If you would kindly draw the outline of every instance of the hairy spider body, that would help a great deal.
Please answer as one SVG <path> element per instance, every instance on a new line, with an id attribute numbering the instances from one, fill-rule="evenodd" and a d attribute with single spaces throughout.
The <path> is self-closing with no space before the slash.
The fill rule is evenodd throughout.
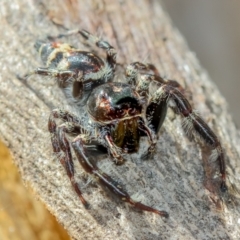
<path id="1" fill-rule="evenodd" d="M 133 200 L 120 184 L 98 168 L 88 148 L 91 144 L 105 148 L 114 162 L 119 165 L 124 163 L 123 153 L 133 153 L 139 150 L 140 136 L 148 136 L 149 146 L 143 157 L 147 158 L 153 154 L 156 146 L 157 136 L 166 116 L 168 106 L 170 102 L 182 117 L 184 130 L 188 133 L 194 132 L 202 138 L 213 150 L 212 157 L 218 161 L 221 178 L 221 190 L 226 192 L 226 170 L 222 147 L 217 137 L 203 120 L 192 108 L 190 104 L 183 94 L 182 88 L 176 81 L 170 80 L 165 81 L 159 74 L 154 65 L 135 62 L 127 66 L 124 80 L 120 81 L 114 81 L 114 74 L 116 62 L 116 52 L 110 44 L 92 35 L 86 31 L 73 31 L 51 39 L 79 33 L 87 40 L 106 51 L 106 60 L 102 59 L 93 53 L 79 50 L 67 44 L 55 42 L 38 41 L 35 45 L 46 67 L 37 69 L 25 77 L 33 74 L 48 75 L 56 78 L 59 86 L 64 92 L 67 98 L 71 98 L 77 107 L 83 111 L 80 117 L 69 112 L 58 109 L 53 110 L 50 115 L 48 125 L 53 149 L 65 169 L 74 189 L 85 207 L 89 207 L 80 189 L 74 178 L 74 167 L 71 149 L 72 147 L 78 160 L 85 171 L 93 175 L 105 186 L 122 200 L 141 210 L 153 212 L 165 217 L 169 215 L 164 211 L 160 211 Z M 76 136 L 72 142 L 68 139 L 68 135 Z M 58 118 L 64 123 L 59 125 L 55 122 Z M 153 93 L 148 90 L 154 89 Z M 86 119 L 84 124 L 82 118 Z"/>

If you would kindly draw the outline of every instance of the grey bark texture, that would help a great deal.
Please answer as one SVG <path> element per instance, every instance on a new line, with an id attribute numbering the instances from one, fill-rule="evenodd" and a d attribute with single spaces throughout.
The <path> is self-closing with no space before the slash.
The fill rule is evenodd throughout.
<path id="1" fill-rule="evenodd" d="M 200 65 L 194 53 L 190 51 L 181 35 L 172 25 L 158 0 L 135 0 L 123 1 L 100 0 L 66 1 L 2 0 L 0 4 L 0 27 L 1 31 L 0 48 L 0 61 L 1 65 L 0 82 L 0 136 L 10 149 L 25 182 L 33 187 L 36 194 L 67 230 L 73 239 L 226 239 L 240 239 L 240 218 L 239 195 L 240 165 L 239 161 L 240 147 L 239 142 L 240 136 L 228 111 L 227 104 L 205 71 Z M 218 136 L 225 150 L 228 176 L 227 181 L 230 190 L 224 194 L 219 191 L 218 163 L 208 161 L 209 149 L 202 143 L 188 138 L 181 127 L 181 118 L 170 110 L 161 130 L 154 159 L 146 161 L 139 160 L 141 153 L 147 146 L 147 139 L 142 139 L 140 153 L 132 155 L 125 165 L 117 167 L 106 158 L 98 162 L 100 167 L 124 185 L 133 198 L 158 209 L 167 211 L 170 216 L 168 220 L 151 213 L 141 213 L 111 196 L 87 176 L 75 160 L 77 179 L 85 197 L 91 205 L 90 211 L 85 209 L 72 189 L 68 178 L 64 170 L 52 153 L 49 135 L 47 131 L 47 119 L 51 110 L 57 107 L 66 107 L 66 101 L 52 79 L 35 76 L 29 78 L 26 85 L 16 78 L 16 74 L 23 75 L 41 65 L 39 58 L 32 47 L 37 38 L 43 39 L 47 35 L 56 35 L 65 31 L 61 26 L 71 29 L 85 29 L 100 36 L 111 43 L 118 51 L 118 62 L 125 66 L 134 61 L 152 62 L 156 65 L 162 76 L 176 80 L 186 88 L 190 101 Z M 81 38 L 77 36 L 65 40 L 74 45 L 80 45 Z"/>

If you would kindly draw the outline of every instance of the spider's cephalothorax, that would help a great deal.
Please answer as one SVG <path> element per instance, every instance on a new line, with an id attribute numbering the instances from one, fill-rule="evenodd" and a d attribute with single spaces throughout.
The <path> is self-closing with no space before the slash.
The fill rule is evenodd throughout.
<path id="1" fill-rule="evenodd" d="M 142 110 L 142 106 L 139 100 L 139 96 L 137 92 L 132 89 L 130 85 L 122 83 L 114 82 L 102 85 L 93 90 L 88 100 L 87 108 L 90 117 L 96 122 L 103 126 L 109 126 L 111 129 L 111 136 L 115 145 L 120 148 L 126 153 L 130 153 L 134 152 L 138 150 L 140 134 L 139 136 L 139 123 L 141 120 Z"/>
<path id="2" fill-rule="evenodd" d="M 71 98 L 78 108 L 82 108 L 85 116 L 77 116 L 69 112 L 58 109 L 53 110 L 49 118 L 48 127 L 51 136 L 52 146 L 71 181 L 72 185 L 85 207 L 89 206 L 74 178 L 74 167 L 71 150 L 72 147 L 76 156 L 85 171 L 95 176 L 101 184 L 105 186 L 122 200 L 141 210 L 153 212 L 165 217 L 169 215 L 164 211 L 160 211 L 133 200 L 120 184 L 98 168 L 87 146 L 94 144 L 107 149 L 110 157 L 117 164 L 124 164 L 123 154 L 138 152 L 140 136 L 148 136 L 149 146 L 144 158 L 153 155 L 156 144 L 157 134 L 164 121 L 169 103 L 173 106 L 182 117 L 184 130 L 189 133 L 193 132 L 200 136 L 214 150 L 212 156 L 218 161 L 221 178 L 221 190 L 226 192 L 226 170 L 222 147 L 217 137 L 205 122 L 193 109 L 183 94 L 183 88 L 175 81 L 162 79 L 154 65 L 135 62 L 127 66 L 125 77 L 120 81 L 113 81 L 116 61 L 116 53 L 113 47 L 106 42 L 95 37 L 86 31 L 71 31 L 68 35 L 78 32 L 86 39 L 94 43 L 99 47 L 105 50 L 107 54 L 106 61 L 90 52 L 82 51 L 63 43 L 39 41 L 35 45 L 46 67 L 36 69 L 32 74 L 49 75 L 56 78 L 59 86 L 64 92 L 67 98 Z M 66 137 L 69 135 L 76 136 L 72 142 Z M 57 126 L 56 119 L 62 120 L 63 124 Z M 156 90 L 150 93 L 149 88 Z"/>

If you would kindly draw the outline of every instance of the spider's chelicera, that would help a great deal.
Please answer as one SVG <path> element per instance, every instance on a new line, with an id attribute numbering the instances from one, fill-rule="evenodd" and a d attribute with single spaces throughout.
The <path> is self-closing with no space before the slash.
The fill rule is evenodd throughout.
<path id="1" fill-rule="evenodd" d="M 87 146 L 94 144 L 107 149 L 110 157 L 117 165 L 124 164 L 123 153 L 129 154 L 138 151 L 140 136 L 147 136 L 149 141 L 149 147 L 144 155 L 145 159 L 154 153 L 158 132 L 164 121 L 169 103 L 174 107 L 183 118 L 183 126 L 186 132 L 193 132 L 200 136 L 213 150 L 212 156 L 218 161 L 221 175 L 221 190 L 226 192 L 226 170 L 222 147 L 217 137 L 204 121 L 193 109 L 183 94 L 182 88 L 176 81 L 170 80 L 165 81 L 159 74 L 154 65 L 135 62 L 127 66 L 124 79 L 120 81 L 115 81 L 114 76 L 116 61 L 116 51 L 109 43 L 98 38 L 83 30 L 70 32 L 52 39 L 78 33 L 87 40 L 106 51 L 106 59 L 102 59 L 95 54 L 77 49 L 67 44 L 56 41 L 37 41 L 35 47 L 39 53 L 46 67 L 37 69 L 26 76 L 37 74 L 55 77 L 59 86 L 69 100 L 70 98 L 77 108 L 85 109 L 84 116 L 77 116 L 68 111 L 57 109 L 53 110 L 49 118 L 48 127 L 50 133 L 53 150 L 57 155 L 66 171 L 72 185 L 84 206 L 88 208 L 88 203 L 84 198 L 80 189 L 74 178 L 74 167 L 71 150 L 72 147 L 79 162 L 87 173 L 94 175 L 99 182 L 105 186 L 122 200 L 141 210 L 153 212 L 165 217 L 169 215 L 164 211 L 160 211 L 133 200 L 123 187 L 108 175 L 99 169 Z M 75 137 L 72 142 L 67 138 L 68 134 Z M 59 126 L 55 119 L 60 119 L 63 123 Z M 156 90 L 150 92 L 150 88 Z"/>

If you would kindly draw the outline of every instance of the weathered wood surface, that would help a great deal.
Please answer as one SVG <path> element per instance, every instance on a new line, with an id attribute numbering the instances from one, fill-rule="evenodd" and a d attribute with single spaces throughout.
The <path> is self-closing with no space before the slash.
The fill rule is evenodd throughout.
<path id="1" fill-rule="evenodd" d="M 23 179 L 33 187 L 38 197 L 45 202 L 48 208 L 66 228 L 73 239 L 240 239 L 240 210 L 238 197 L 240 173 L 239 155 L 240 151 L 239 141 L 240 137 L 228 111 L 226 102 L 200 65 L 195 56 L 188 48 L 183 38 L 173 26 L 157 0 L 113 1 L 107 0 L 73 1 L 64 1 L 2 0 L 0 4 L 0 24 L 1 34 L 0 61 L 1 65 L 0 82 L 0 137 L 12 151 L 15 161 L 21 172 Z M 106 159 L 101 162 L 100 167 L 121 181 L 133 197 L 145 203 L 169 212 L 171 218 L 165 219 L 150 213 L 140 213 L 106 194 L 97 184 L 88 183 L 89 179 L 83 174 L 83 170 L 76 164 L 77 178 L 86 198 L 91 205 L 91 210 L 85 210 L 70 186 L 69 180 L 64 171 L 51 152 L 49 136 L 47 132 L 47 119 L 51 109 L 64 106 L 65 101 L 53 80 L 34 76 L 29 79 L 26 86 L 15 77 L 16 73 L 23 75 L 41 64 L 33 48 L 35 40 L 50 34 L 54 35 L 64 32 L 63 28 L 56 26 L 53 21 L 70 29 L 78 28 L 102 35 L 106 39 L 118 50 L 118 61 L 124 65 L 137 60 L 154 63 L 163 76 L 177 80 L 193 95 L 191 102 L 220 138 L 226 152 L 229 192 L 223 195 L 216 186 L 218 182 L 216 163 L 207 162 L 208 149 L 186 137 L 181 127 L 181 119 L 170 110 L 161 132 L 157 147 L 157 152 L 153 160 L 141 161 L 136 153 L 124 166 L 116 167 Z M 80 37 L 68 39 L 74 44 L 79 44 Z M 142 148 L 146 147 L 146 140 L 142 140 Z"/>

